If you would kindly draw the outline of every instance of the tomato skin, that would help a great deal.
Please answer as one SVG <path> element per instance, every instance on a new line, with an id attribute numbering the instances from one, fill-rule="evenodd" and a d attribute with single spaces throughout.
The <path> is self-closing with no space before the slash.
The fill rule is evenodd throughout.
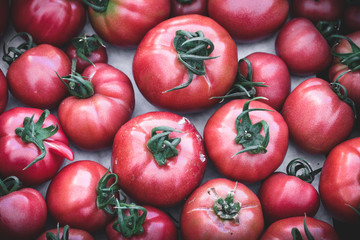
<path id="1" fill-rule="evenodd" d="M 120 188 L 138 203 L 149 204 L 160 207 L 174 206 L 179 203 L 197 187 L 200 183 L 204 174 L 207 162 L 205 152 L 203 140 L 193 124 L 186 118 L 176 114 L 168 112 L 149 112 L 133 118 L 123 125 L 115 136 L 111 160 L 113 172 L 118 175 Z M 176 147 L 178 150 L 178 156 L 169 158 L 166 164 L 161 166 L 156 162 L 152 154 L 147 147 L 147 142 L 150 138 L 150 134 L 152 129 L 159 126 L 165 126 L 177 129 L 184 133 L 178 133 L 172 132 L 169 137 L 181 137 L 181 141 Z"/>
<path id="2" fill-rule="evenodd" d="M 83 72 L 82 76 L 87 77 L 89 81 L 93 84 L 94 90 L 94 95 L 88 98 L 82 99 L 72 96 L 63 100 L 59 106 L 58 111 L 59 120 L 66 134 L 73 143 L 82 148 L 90 150 L 102 149 L 111 146 L 116 133 L 122 124 L 129 120 L 133 112 L 135 103 L 134 92 L 130 79 L 121 71 L 107 64 L 101 63 L 96 63 L 95 66 L 90 66 Z"/>
<path id="3" fill-rule="evenodd" d="M 2 240 L 13 240 L 18 239 L 25 240 L 29 240 L 33 239 L 44 229 L 47 216 L 47 209 L 45 201 L 41 193 L 34 189 L 30 188 L 23 188 L 23 189 L 10 193 L 4 196 L 0 197 L 0 234 Z"/>
<path id="4" fill-rule="evenodd" d="M 185 3 L 181 3 L 177 0 L 170 0 L 171 4 L 171 17 L 184 15 L 191 14 L 197 14 L 206 16 L 207 14 L 207 4 L 208 0 L 194 0 L 189 4 Z"/>
<path id="5" fill-rule="evenodd" d="M 82 229 L 90 233 L 105 229 L 105 226 L 111 221 L 113 217 L 102 210 L 97 208 L 96 203 L 96 188 L 98 183 L 102 176 L 106 173 L 107 169 L 97 162 L 86 160 L 81 160 L 70 164 L 61 169 L 51 182 L 46 195 L 46 201 L 50 215 L 61 225 L 68 225 L 72 227 Z"/>
<path id="6" fill-rule="evenodd" d="M 353 209 L 350 208 L 347 204 L 351 205 L 357 209 L 360 204 L 360 171 L 359 167 L 360 161 L 360 138 L 358 137 L 342 142 L 331 150 L 324 163 L 320 177 L 319 188 L 320 196 L 325 208 L 329 211 L 332 216 L 341 221 L 349 223 L 359 223 L 358 217 Z"/>
<path id="7" fill-rule="evenodd" d="M 101 38 L 110 43 L 122 47 L 134 47 L 139 44 L 139 43 L 149 29 L 155 26 L 169 17 L 170 13 L 170 0 L 110 0 L 106 11 L 101 13 L 95 12 L 92 8 L 88 8 L 89 18 L 92 26 L 96 32 Z"/>
<path id="8" fill-rule="evenodd" d="M 36 157 L 40 155 L 40 151 L 36 145 L 32 143 L 25 143 L 22 141 L 20 136 L 16 135 L 15 129 L 23 126 L 23 121 L 25 117 L 31 117 L 34 113 L 34 121 L 37 121 L 43 111 L 39 109 L 18 107 L 9 110 L 0 115 L 0 121 L 0 174 L 4 177 L 16 175 L 25 186 L 34 186 L 46 182 L 54 176 L 61 166 L 65 158 L 71 160 L 75 159 L 73 153 L 69 147 L 68 141 L 61 127 L 59 122 L 54 115 L 50 114 L 45 120 L 43 126 L 46 127 L 52 125 L 59 125 L 59 129 L 56 134 L 44 140 L 44 143 L 47 153 L 44 158 L 27 169 L 23 170 L 26 166 L 32 162 Z"/>
<path id="9" fill-rule="evenodd" d="M 342 22 L 343 22 L 344 27 L 348 33 L 351 33 L 360 30 L 360 6 L 358 5 L 352 5 L 348 4 L 345 8 L 345 9 Z"/>
<path id="10" fill-rule="evenodd" d="M 209 157 L 212 161 L 219 172 L 228 178 L 242 182 L 253 183 L 264 179 L 274 172 L 282 163 L 288 148 L 288 128 L 282 116 L 272 108 L 266 104 L 258 101 L 251 101 L 249 109 L 254 108 L 263 108 L 273 110 L 272 112 L 268 111 L 254 111 L 250 112 L 250 118 L 253 124 L 264 119 L 269 125 L 270 139 L 266 153 L 253 154 L 246 152 L 232 156 L 244 148 L 235 142 L 235 137 L 238 135 L 235 127 L 235 120 L 242 111 L 243 105 L 248 100 L 242 99 L 237 99 L 229 102 L 220 108 L 210 117 L 205 126 L 204 131 L 204 138 L 207 152 Z M 262 129 L 261 134 L 264 134 Z"/>
<path id="11" fill-rule="evenodd" d="M 128 239 L 133 240 L 177 240 L 177 230 L 175 226 L 170 217 L 163 212 L 157 208 L 150 206 L 143 206 L 147 209 L 147 214 L 146 219 L 142 226 L 143 226 L 144 232 L 139 235 L 133 235 L 132 237 L 128 238 L 123 237 L 119 232 L 115 231 L 112 227 L 114 221 L 107 225 L 106 230 L 106 235 L 109 240 L 124 240 Z"/>
<path id="12" fill-rule="evenodd" d="M 292 217 L 279 220 L 271 224 L 265 231 L 259 240 L 293 240 L 291 232 L 292 228 L 295 227 L 299 230 L 301 234 L 303 239 L 307 239 L 305 234 L 304 227 L 304 217 L 297 216 L 299 217 Z M 313 235 L 314 239 L 331 240 L 340 240 L 334 228 L 329 224 L 323 221 L 310 217 L 306 217 L 306 223 L 311 234 Z"/>
<path id="13" fill-rule="evenodd" d="M 258 239 L 262 232 L 264 227 L 264 222 L 260 202 L 256 195 L 247 187 L 243 184 L 239 182 L 236 183 L 230 180 L 223 178 L 218 178 L 210 180 L 199 187 L 192 193 L 185 203 L 182 210 L 180 221 L 181 234 L 184 240 L 189 240 L 194 239 L 198 240 L 205 239 L 246 239 L 250 240 L 254 239 Z M 215 203 L 214 197 L 207 192 L 212 186 L 223 200 L 229 192 L 235 188 L 236 185 L 234 198 L 234 202 L 238 202 L 241 204 L 241 208 L 239 212 L 239 224 L 232 220 L 223 220 L 218 217 L 213 209 L 214 201 Z"/>
<path id="14" fill-rule="evenodd" d="M 83 230 L 79 229 L 71 228 L 70 226 L 69 231 L 69 236 L 68 240 L 95 240 L 89 233 Z M 47 232 L 52 232 L 56 237 L 57 230 L 56 228 L 54 229 L 47 230 L 39 236 L 36 240 L 47 240 L 46 235 Z M 59 237 L 61 238 L 63 235 L 63 227 L 60 227 L 59 230 Z"/>
<path id="15" fill-rule="evenodd" d="M 3 73 L 1 69 L 0 70 L 0 114 L 3 113 L 7 105 L 8 99 L 8 92 L 7 81 L 4 74 Z"/>
<path id="16" fill-rule="evenodd" d="M 0 0 L 0 37 L 2 37 L 6 30 L 9 24 L 9 11 L 10 13 L 9 1 L 7 0 Z"/>
<path id="17" fill-rule="evenodd" d="M 212 97 L 223 96 L 231 87 L 234 81 L 237 69 L 237 48 L 235 43 L 225 29 L 208 17 L 197 15 L 186 15 L 175 17 L 163 22 L 148 32 L 139 45 L 135 54 L 133 62 L 133 73 L 135 81 L 140 91 L 147 100 L 152 104 L 163 109 L 179 112 L 191 112 L 200 111 L 210 107 L 219 102 L 219 99 L 209 99 Z M 204 61 L 206 72 L 206 76 L 200 76 L 194 75 L 193 81 L 189 86 L 182 89 L 164 93 L 166 91 L 186 82 L 188 79 L 188 72 L 186 68 L 177 58 L 177 52 L 173 45 L 173 41 L 176 31 L 180 29 L 193 32 L 200 30 L 204 33 L 205 37 L 211 40 L 214 44 L 214 51 L 209 55 L 217 58 Z"/>
<path id="18" fill-rule="evenodd" d="M 320 154 L 328 153 L 333 147 L 347 138 L 351 132 L 354 124 L 354 114 L 352 108 L 347 104 L 339 99 L 339 98 L 333 91 L 329 83 L 322 79 L 318 78 L 310 78 L 298 85 L 290 94 L 286 100 L 283 107 L 282 114 L 289 127 L 290 132 L 290 136 L 297 146 L 309 153 Z"/>
<path id="19" fill-rule="evenodd" d="M 225 28 L 236 41 L 242 42 L 257 41 L 267 37 L 275 33 L 287 19 L 289 10 L 289 3 L 285 0 L 270 0 L 266 1 L 258 0 L 244 0 L 240 1 L 236 0 L 208 0 L 208 15 Z"/>
<path id="20" fill-rule="evenodd" d="M 284 25 L 280 31 L 276 39 L 275 46 L 277 55 L 285 61 L 291 73 L 298 75 L 309 75 L 322 72 L 328 68 L 332 60 L 331 50 L 326 40 L 309 19 L 299 17 L 291 20 Z"/>

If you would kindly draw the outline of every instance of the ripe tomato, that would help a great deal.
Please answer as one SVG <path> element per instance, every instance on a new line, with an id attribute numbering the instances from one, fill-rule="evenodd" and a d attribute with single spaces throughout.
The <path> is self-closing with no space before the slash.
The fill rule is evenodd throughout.
<path id="1" fill-rule="evenodd" d="M 0 68 L 0 115 L 5 110 L 8 100 L 8 92 L 7 81 L 3 73 Z"/>
<path id="2" fill-rule="evenodd" d="M 309 75 L 322 72 L 328 68 L 331 63 L 332 57 L 329 45 L 325 39 L 316 28 L 311 21 L 305 18 L 294 18 L 285 24 L 280 31 L 276 39 L 275 46 L 277 55 L 285 61 L 291 73 L 298 75 Z"/>
<path id="3" fill-rule="evenodd" d="M 129 120 L 134 109 L 135 102 L 134 97 L 134 91 L 130 79 L 121 71 L 107 64 L 101 63 L 96 63 L 95 66 L 90 66 L 81 74 L 85 77 L 84 81 L 87 85 L 90 81 L 92 93 L 85 92 L 87 96 L 77 95 L 83 91 L 79 89 L 74 95 L 63 100 L 59 106 L 58 111 L 59 119 L 64 131 L 71 141 L 81 148 L 92 150 L 96 149 L 100 149 L 111 146 L 116 133 L 122 124 Z"/>
<path id="4" fill-rule="evenodd" d="M 192 14 L 197 14 L 206 16 L 207 14 L 207 4 L 208 0 L 170 0 L 171 6 L 171 17 L 183 15 Z"/>
<path id="5" fill-rule="evenodd" d="M 197 239 L 195 240 L 210 239 L 241 239 L 254 240 L 258 239 L 262 232 L 264 227 L 264 223 L 260 201 L 254 193 L 247 187 L 241 183 L 235 182 L 222 178 L 218 178 L 210 180 L 199 187 L 193 192 L 187 200 L 182 210 L 180 222 L 181 233 L 184 240 Z"/>
<path id="6" fill-rule="evenodd" d="M 346 31 L 346 32 L 351 33 L 360 30 L 360 6 L 358 5 L 347 4 L 345 8 L 344 14 L 343 17 L 342 22 Z"/>
<path id="7" fill-rule="evenodd" d="M 7 0 L 0 0 L 0 37 L 2 37 L 6 30 L 9 24 L 9 11 L 10 13 L 9 1 Z"/>
<path id="8" fill-rule="evenodd" d="M 330 213 L 334 217 L 341 221 L 349 223 L 359 223 L 359 217 L 351 207 L 358 209 L 360 205 L 360 167 L 359 169 L 360 161 L 360 136 L 343 142 L 338 145 L 331 150 L 326 159 L 320 176 L 319 189 L 321 199 L 325 207 Z"/>
<path id="9" fill-rule="evenodd" d="M 139 43 L 146 33 L 149 30 L 156 25 L 169 17 L 170 13 L 170 0 L 108 0 L 106 1 L 97 1 L 99 2 L 98 6 L 92 7 L 90 6 L 88 10 L 90 22 L 97 34 L 103 39 L 111 44 L 123 47 L 134 47 Z M 83 0 L 86 4 L 93 1 L 87 0 Z"/>
<path id="10" fill-rule="evenodd" d="M 157 206 L 172 206 L 179 203 L 197 187 L 200 183 L 204 174 L 206 166 L 206 158 L 203 141 L 201 136 L 197 131 L 194 125 L 186 118 L 170 112 L 148 112 L 132 119 L 123 125 L 115 136 L 112 154 L 112 166 L 113 172 L 117 174 L 119 178 L 119 183 L 122 190 L 137 202 Z"/>
<path id="11" fill-rule="evenodd" d="M 249 101 L 242 99 L 233 100 L 219 108 L 209 119 L 206 124 L 204 130 L 204 137 L 207 153 L 218 171 L 225 176 L 231 179 L 243 182 L 252 183 L 264 179 L 277 169 L 283 161 L 288 147 L 288 128 L 281 114 L 266 104 L 255 100 L 251 101 L 250 106 L 250 120 L 253 124 L 252 126 L 248 125 L 248 120 L 245 115 L 240 121 L 239 114 L 249 112 L 244 106 L 248 105 Z M 269 134 L 261 125 L 264 121 L 267 123 Z M 254 151 L 250 151 L 239 153 L 241 150 L 257 147 Z M 253 111 L 254 108 L 266 109 L 271 111 Z M 264 141 L 268 141 L 268 146 L 264 146 Z"/>
<path id="12" fill-rule="evenodd" d="M 198 111 L 216 104 L 219 100 L 210 98 L 217 96 L 223 96 L 232 86 L 237 69 L 237 48 L 235 43 L 225 29 L 208 17 L 197 15 L 186 15 L 175 17 L 163 22 L 148 32 L 139 45 L 135 54 L 133 62 L 133 76 L 140 91 L 149 102 L 158 107 L 175 111 L 187 112 Z M 186 39 L 190 40 L 182 46 L 181 42 L 186 40 Z M 214 47 L 212 52 L 211 45 L 209 41 L 213 43 Z M 188 56 L 184 53 L 190 49 Z M 187 69 L 188 64 L 193 65 Z M 197 49 L 196 46 L 204 46 Z M 173 90 L 178 87 L 182 89 Z M 184 87 L 189 83 L 188 87 Z M 190 61 L 188 58 L 190 54 Z"/>
<path id="13" fill-rule="evenodd" d="M 354 113 L 352 109 L 348 104 L 341 100 L 333 90 L 329 83 L 319 78 L 310 78 L 298 85 L 289 95 L 285 102 L 282 110 L 282 114 L 288 125 L 290 132 L 290 136 L 296 145 L 309 153 L 322 154 L 328 153 L 333 147 L 347 138 L 351 132 L 354 124 Z"/>
<path id="14" fill-rule="evenodd" d="M 65 232 L 69 233 L 68 234 L 68 238 L 64 238 L 64 239 L 69 240 L 95 240 L 89 233 L 83 230 L 79 229 L 71 228 L 67 225 L 67 227 L 60 227 L 48 230 L 41 234 L 36 240 L 46 240 L 50 238 L 47 238 L 47 234 L 51 233 L 55 235 L 53 236 L 57 236 L 57 233 L 59 233 L 59 238 L 55 238 L 61 240 Z"/>
<path id="15" fill-rule="evenodd" d="M 68 146 L 68 141 L 58 121 L 54 115 L 50 114 L 46 117 L 46 113 L 39 109 L 18 107 L 9 110 L 0 115 L 0 175 L 5 177 L 15 175 L 27 186 L 31 186 L 38 185 L 47 181 L 54 176 L 61 166 L 65 158 L 73 161 L 74 157 L 72 150 Z M 34 160 L 39 161 L 29 166 Z M 22 128 L 21 132 L 18 128 Z"/>
<path id="16" fill-rule="evenodd" d="M 287 0 L 269 0 L 265 1 L 261 0 L 244 0 L 240 1 L 236 0 L 208 0 L 208 15 L 225 28 L 236 41 L 242 42 L 259 40 L 267 37 L 275 33 L 287 19 L 289 10 L 289 4 Z"/>

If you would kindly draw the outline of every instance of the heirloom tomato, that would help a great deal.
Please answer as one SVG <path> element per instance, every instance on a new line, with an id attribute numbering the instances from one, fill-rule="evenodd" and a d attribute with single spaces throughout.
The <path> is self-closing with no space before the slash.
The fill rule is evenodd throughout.
<path id="1" fill-rule="evenodd" d="M 82 0 L 89 5 L 89 18 L 92 26 L 98 35 L 103 39 L 111 44 L 123 47 L 134 47 L 139 43 L 146 33 L 150 29 L 166 19 L 170 16 L 170 0 L 110 0 L 100 1 Z"/>
<path id="2" fill-rule="evenodd" d="M 265 1 L 261 0 L 244 0 L 240 1 L 236 0 L 208 0 L 208 15 L 225 28 L 236 41 L 245 42 L 259 40 L 267 37 L 275 33 L 287 19 L 289 11 L 289 4 L 287 0 L 269 0 Z"/>
<path id="3" fill-rule="evenodd" d="M 171 17 L 192 14 L 207 15 L 207 4 L 208 0 L 170 0 L 171 4 Z"/>
<path id="4" fill-rule="evenodd" d="M 9 22 L 9 11 L 10 13 L 9 1 L 7 0 L 0 0 L 0 37 L 2 37 L 6 30 L 8 26 Z"/>
<path id="5" fill-rule="evenodd" d="M 257 240 L 260 236 L 264 227 L 264 223 L 260 201 L 255 194 L 247 187 L 243 184 L 222 178 L 217 178 L 208 181 L 196 189 L 189 197 L 185 203 L 181 213 L 180 224 L 181 233 L 184 240 L 193 240 L 228 239 L 226 240 L 236 239 Z"/>
<path id="6" fill-rule="evenodd" d="M 63 77 L 64 81 L 68 81 L 73 83 L 79 87 L 73 88 L 68 84 L 70 92 L 73 95 L 63 100 L 59 106 L 58 111 L 59 120 L 66 134 L 73 143 L 82 148 L 90 150 L 108 147 L 112 145 L 114 137 L 120 126 L 130 119 L 135 106 L 134 93 L 130 79 L 121 71 L 105 63 L 97 63 L 93 66 L 90 66 L 85 69 L 82 75 L 73 72 L 70 76 Z"/>
<path id="7" fill-rule="evenodd" d="M 60 227 L 48 230 L 41 234 L 36 240 L 46 240 L 51 239 L 58 240 L 96 240 L 89 233 L 83 230 L 79 229 L 71 228 L 67 225 L 64 227 Z M 49 236 L 52 236 L 52 238 L 49 238 Z"/>
<path id="8" fill-rule="evenodd" d="M 112 166 L 113 172 L 117 174 L 119 178 L 119 183 L 122 190 L 137 202 L 144 204 L 150 204 L 156 206 L 172 206 L 178 204 L 196 188 L 200 183 L 203 177 L 205 170 L 207 161 L 204 148 L 203 140 L 193 124 L 186 118 L 170 112 L 149 112 L 138 116 L 130 120 L 121 127 L 115 137 L 112 154 Z"/>
<path id="9" fill-rule="evenodd" d="M 231 179 L 243 182 L 251 183 L 259 181 L 266 178 L 278 168 L 283 161 L 288 147 L 288 128 L 283 118 L 280 113 L 276 111 L 267 104 L 257 101 L 258 97 L 248 101 L 243 99 L 233 100 L 224 105 L 220 108 L 210 117 L 205 126 L 204 131 L 204 138 L 207 152 L 209 157 L 215 165 L 216 169 L 225 176 Z"/>
<path id="10" fill-rule="evenodd" d="M 7 105 L 8 99 L 8 92 L 7 81 L 4 74 L 3 73 L 0 68 L 0 114 L 4 111 Z"/>
<path id="11" fill-rule="evenodd" d="M 325 80 L 318 78 L 310 78 L 299 84 L 289 95 L 285 102 L 282 110 L 282 114 L 289 127 L 290 136 L 296 145 L 307 152 L 317 154 L 327 154 L 334 146 L 343 141 L 349 136 L 353 128 L 354 122 L 354 113 L 351 107 L 340 98 L 334 90 L 338 91 L 333 85 L 333 87 Z"/>
<path id="12" fill-rule="evenodd" d="M 17 107 L 9 110 L 0 115 L 0 175 L 5 177 L 15 175 L 27 186 L 31 186 L 38 185 L 47 181 L 54 176 L 61 166 L 65 158 L 73 161 L 74 157 L 72 150 L 69 147 L 68 141 L 56 117 L 47 111 L 31 108 Z"/>
<path id="13" fill-rule="evenodd" d="M 214 105 L 220 100 L 210 98 L 225 95 L 233 84 L 237 69 L 237 46 L 225 29 L 213 20 L 207 17 L 198 15 L 185 15 L 172 18 L 163 22 L 149 31 L 139 45 L 135 54 L 133 62 L 133 73 L 135 81 L 140 91 L 149 102 L 158 107 L 175 111 L 184 112 L 190 112 L 199 111 Z"/>

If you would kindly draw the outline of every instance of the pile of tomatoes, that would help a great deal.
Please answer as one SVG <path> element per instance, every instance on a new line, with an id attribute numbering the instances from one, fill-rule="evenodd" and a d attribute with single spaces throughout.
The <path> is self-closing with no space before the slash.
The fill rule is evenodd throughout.
<path id="1" fill-rule="evenodd" d="M 3 46 L 0 74 L 0 235 L 2 239 L 68 239 L 297 239 L 358 239 L 360 219 L 360 48 L 360 5 L 355 1 L 329 0 L 83 0 L 0 0 L 0 39 Z"/>

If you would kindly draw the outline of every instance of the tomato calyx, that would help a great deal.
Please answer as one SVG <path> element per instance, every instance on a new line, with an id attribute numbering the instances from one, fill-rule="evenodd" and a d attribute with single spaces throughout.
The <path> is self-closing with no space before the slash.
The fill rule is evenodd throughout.
<path id="1" fill-rule="evenodd" d="M 181 4 L 191 4 L 193 1 L 194 0 L 175 0 Z"/>
<path id="2" fill-rule="evenodd" d="M 8 47 L 8 51 L 6 51 L 6 49 L 5 42 L 3 46 L 4 56 L 1 58 L 9 65 L 10 65 L 26 51 L 30 49 L 35 47 L 36 45 L 33 41 L 33 40 L 32 36 L 28 33 L 24 32 L 20 32 L 16 34 L 8 41 L 7 45 L 11 45 L 10 44 L 14 39 L 18 37 L 22 37 L 26 41 L 20 44 L 16 47 Z"/>
<path id="3" fill-rule="evenodd" d="M 2 180 L 0 178 L 0 197 L 4 196 L 12 192 L 14 192 L 18 190 L 22 187 L 22 184 L 20 180 L 15 176 L 9 176 Z"/>
<path id="4" fill-rule="evenodd" d="M 106 11 L 108 6 L 109 0 L 82 0 L 82 2 L 86 4 L 86 5 L 90 7 L 96 12 L 104 12 Z"/>
<path id="5" fill-rule="evenodd" d="M 336 41 L 333 37 L 333 35 L 335 35 L 339 33 L 341 25 L 341 19 L 334 21 L 321 21 L 317 22 L 316 27 L 317 29 L 327 41 L 330 46 L 331 46 L 336 43 Z"/>
<path id="6" fill-rule="evenodd" d="M 336 57 L 338 57 L 340 63 L 347 66 L 351 71 L 355 71 L 360 69 L 360 47 L 354 43 L 351 39 L 346 36 L 336 34 L 331 36 L 332 38 L 341 39 L 345 39 L 350 44 L 352 51 L 353 52 L 347 53 L 339 53 L 335 51 L 335 49 L 336 45 L 333 46 L 332 50 L 332 54 Z"/>
<path id="7" fill-rule="evenodd" d="M 295 227 L 293 227 L 291 232 L 292 234 L 293 240 L 303 240 L 303 239 L 299 230 Z M 304 222 L 304 228 L 305 234 L 308 240 L 315 240 L 315 239 L 310 232 L 307 226 L 306 221 L 306 215 L 305 213 Z"/>
<path id="8" fill-rule="evenodd" d="M 15 132 L 21 139 L 25 143 L 32 143 L 36 145 L 41 152 L 41 154 L 37 157 L 29 164 L 22 170 L 25 170 L 37 162 L 41 160 L 46 156 L 47 152 L 44 144 L 44 140 L 52 136 L 57 133 L 59 128 L 58 125 L 51 125 L 45 128 L 42 127 L 45 119 L 50 114 L 49 110 L 44 110 L 40 116 L 36 124 L 33 119 L 34 117 L 34 113 L 31 118 L 25 116 L 23 123 L 23 127 L 15 128 Z"/>
<path id="9" fill-rule="evenodd" d="M 164 93 L 176 90 L 182 89 L 190 85 L 195 75 L 202 76 L 206 74 L 204 60 L 208 60 L 213 59 L 219 56 L 213 57 L 208 56 L 214 51 L 214 45 L 211 40 L 205 37 L 202 31 L 193 32 L 182 30 L 178 30 L 173 40 L 173 45 L 177 52 L 177 58 L 186 68 L 188 72 L 188 80 L 184 83 L 163 92 Z"/>
<path id="10" fill-rule="evenodd" d="M 54 233 L 50 232 L 50 231 L 46 233 L 46 239 L 49 240 L 69 240 L 69 227 L 70 229 L 69 225 L 65 225 L 63 229 L 63 233 L 61 239 L 60 236 L 60 227 L 58 222 L 57 226 L 57 230 L 56 235 Z"/>
<path id="11" fill-rule="evenodd" d="M 273 110 L 257 108 L 249 109 L 249 105 L 251 101 L 261 99 L 267 99 L 263 97 L 256 97 L 244 103 L 242 114 L 241 112 L 235 121 L 235 126 L 237 131 L 237 135 L 235 139 L 235 142 L 242 145 L 244 149 L 234 154 L 234 156 L 244 152 L 248 152 L 252 154 L 264 153 L 268 152 L 266 148 L 269 142 L 269 136 L 270 138 L 269 130 L 269 126 L 266 121 L 262 120 L 252 125 L 252 123 L 249 116 L 249 112 L 254 111 L 271 111 Z M 263 128 L 266 136 L 262 136 L 260 133 Z"/>
<path id="12" fill-rule="evenodd" d="M 81 37 L 77 37 L 72 39 L 72 43 L 76 50 L 76 53 L 78 57 L 86 61 L 92 65 L 94 66 L 94 63 L 88 59 L 88 56 L 94 51 L 100 48 L 101 47 L 105 47 L 105 46 L 99 36 L 95 34 L 88 36 L 84 33 Z"/>
<path id="13" fill-rule="evenodd" d="M 357 114 L 356 107 L 354 101 L 350 98 L 348 97 L 348 93 L 346 87 L 339 83 L 339 79 L 346 74 L 351 71 L 350 69 L 346 71 L 345 71 L 338 75 L 336 79 L 331 83 L 330 84 L 332 87 L 332 89 L 337 96 L 344 102 L 348 104 L 352 109 L 354 113 L 355 118 L 357 118 Z"/>
<path id="14" fill-rule="evenodd" d="M 151 131 L 151 137 L 147 144 L 148 149 L 151 151 L 157 163 L 161 166 L 165 165 L 168 159 L 178 155 L 178 151 L 175 147 L 181 142 L 181 138 L 178 137 L 174 138 L 169 138 L 170 133 L 172 132 L 176 132 L 181 133 L 181 131 L 179 131 L 173 128 L 165 126 L 157 126 L 159 127 L 154 127 Z M 162 132 L 160 133 L 157 132 Z"/>
<path id="15" fill-rule="evenodd" d="M 112 207 L 116 205 L 117 204 L 117 200 L 115 196 L 115 193 L 120 190 L 120 186 L 116 183 L 118 183 L 118 177 L 117 175 L 113 173 L 109 173 L 109 169 L 102 177 L 99 181 L 96 188 L 97 197 L 96 200 L 96 204 L 98 209 L 102 209 L 107 213 L 111 215 L 112 215 L 116 214 Z M 109 186 L 107 186 L 109 182 L 109 181 L 113 180 L 114 179 L 113 183 Z"/>
<path id="16" fill-rule="evenodd" d="M 311 184 L 313 182 L 314 178 L 317 174 L 321 172 L 322 168 L 317 169 L 313 170 L 309 163 L 304 159 L 300 158 L 297 158 L 292 160 L 287 164 L 286 171 L 287 175 L 294 176 L 299 178 L 302 180 Z"/>

